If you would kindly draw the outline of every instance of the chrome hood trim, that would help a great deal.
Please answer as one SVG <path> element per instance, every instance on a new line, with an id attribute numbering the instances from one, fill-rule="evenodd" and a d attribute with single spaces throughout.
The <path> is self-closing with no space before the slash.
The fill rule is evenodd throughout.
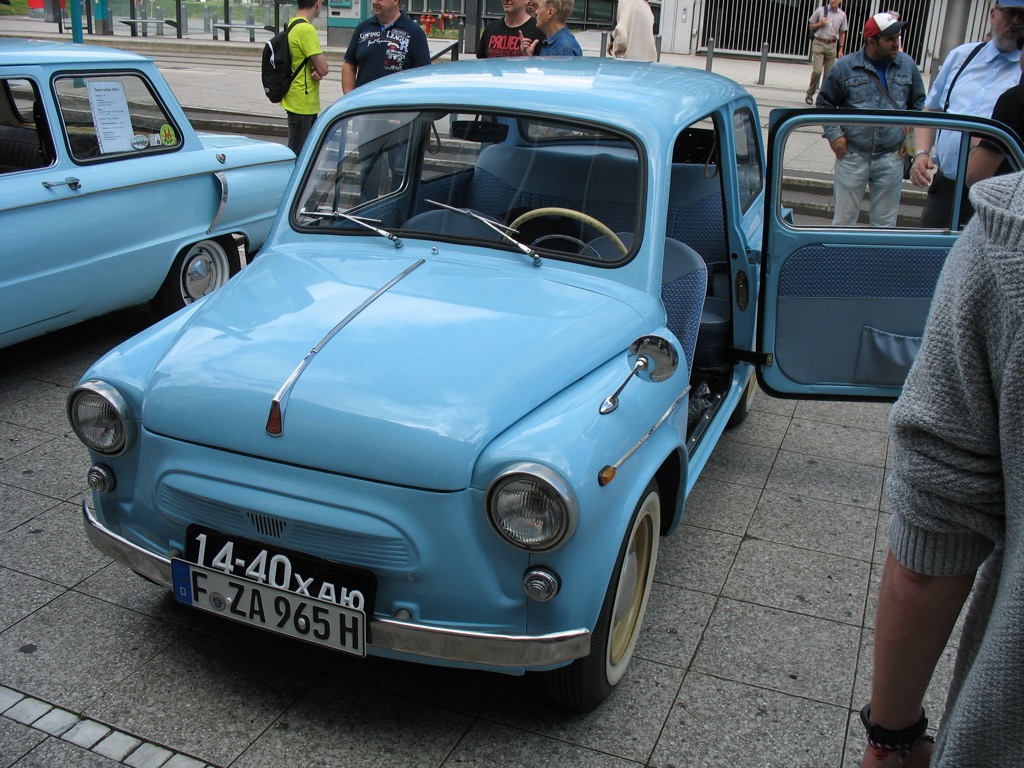
<path id="1" fill-rule="evenodd" d="M 273 399 L 266 427 L 267 433 L 276 437 L 283 434 L 284 419 L 290 394 L 302 373 L 320 351 L 349 323 L 382 295 L 404 278 L 423 264 L 424 260 L 420 259 L 382 286 L 354 309 L 325 335 L 307 354 L 288 378 Z"/>

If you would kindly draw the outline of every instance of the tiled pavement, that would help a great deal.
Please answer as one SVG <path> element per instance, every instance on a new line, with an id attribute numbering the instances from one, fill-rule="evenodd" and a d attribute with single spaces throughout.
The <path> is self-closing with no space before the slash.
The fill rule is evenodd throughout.
<path id="1" fill-rule="evenodd" d="M 0 766 L 37 766 L 306 766 L 762 766 L 854 768 L 863 736 L 853 710 L 868 697 L 874 599 L 885 547 L 882 491 L 888 448 L 884 427 L 888 406 L 782 401 L 759 394 L 746 424 L 726 435 L 693 492 L 685 525 L 662 545 L 654 594 L 633 665 L 617 691 L 601 708 L 585 717 L 566 713 L 545 702 L 536 680 L 336 656 L 179 607 L 166 593 L 104 558 L 86 543 L 79 512 L 88 458 L 65 422 L 63 400 L 90 361 L 152 320 L 147 309 L 138 307 L 0 352 Z M 933 694 L 927 709 L 940 712 L 942 694 Z"/>

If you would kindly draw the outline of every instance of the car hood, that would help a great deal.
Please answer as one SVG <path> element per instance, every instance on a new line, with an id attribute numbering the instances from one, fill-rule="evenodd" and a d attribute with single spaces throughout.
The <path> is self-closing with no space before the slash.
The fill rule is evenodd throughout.
<path id="1" fill-rule="evenodd" d="M 620 299 L 559 280 L 558 269 L 490 267 L 439 261 L 425 261 L 356 315 L 314 354 L 289 391 L 280 437 L 271 436 L 266 429 L 272 401 L 313 348 L 375 292 L 413 264 L 405 250 L 387 258 L 338 258 L 336 247 L 332 255 L 279 252 L 262 255 L 238 277 L 197 307 L 151 374 L 143 406 L 143 421 L 147 430 L 194 443 L 326 471 L 419 488 L 453 490 L 468 487 L 475 459 L 491 440 L 537 406 L 625 348 L 645 330 L 641 314 Z"/>

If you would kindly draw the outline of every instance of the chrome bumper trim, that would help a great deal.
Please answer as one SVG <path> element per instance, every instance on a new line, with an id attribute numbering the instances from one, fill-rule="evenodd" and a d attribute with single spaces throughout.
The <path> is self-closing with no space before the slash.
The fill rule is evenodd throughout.
<path id="1" fill-rule="evenodd" d="M 589 655 L 591 632 L 584 628 L 542 635 L 500 635 L 442 628 L 387 619 L 371 619 L 370 624 L 371 647 L 435 659 L 499 667 L 542 667 L 571 661 Z M 89 540 L 100 552 L 125 565 L 144 577 L 168 589 L 172 589 L 171 559 L 149 552 L 105 528 L 94 515 L 86 498 L 82 504 L 85 528 Z"/>

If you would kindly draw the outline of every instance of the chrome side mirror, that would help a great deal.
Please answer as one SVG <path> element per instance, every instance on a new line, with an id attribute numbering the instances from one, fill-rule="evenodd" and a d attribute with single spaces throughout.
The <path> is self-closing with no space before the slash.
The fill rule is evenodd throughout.
<path id="1" fill-rule="evenodd" d="M 645 381 L 656 383 L 664 381 L 671 377 L 678 368 L 679 358 L 677 350 L 667 339 L 656 336 L 646 336 L 638 339 L 630 346 L 628 356 L 631 366 L 630 373 L 614 393 L 604 400 L 599 409 L 600 414 L 609 414 L 617 408 L 620 394 L 631 379 L 635 376 Z"/>

